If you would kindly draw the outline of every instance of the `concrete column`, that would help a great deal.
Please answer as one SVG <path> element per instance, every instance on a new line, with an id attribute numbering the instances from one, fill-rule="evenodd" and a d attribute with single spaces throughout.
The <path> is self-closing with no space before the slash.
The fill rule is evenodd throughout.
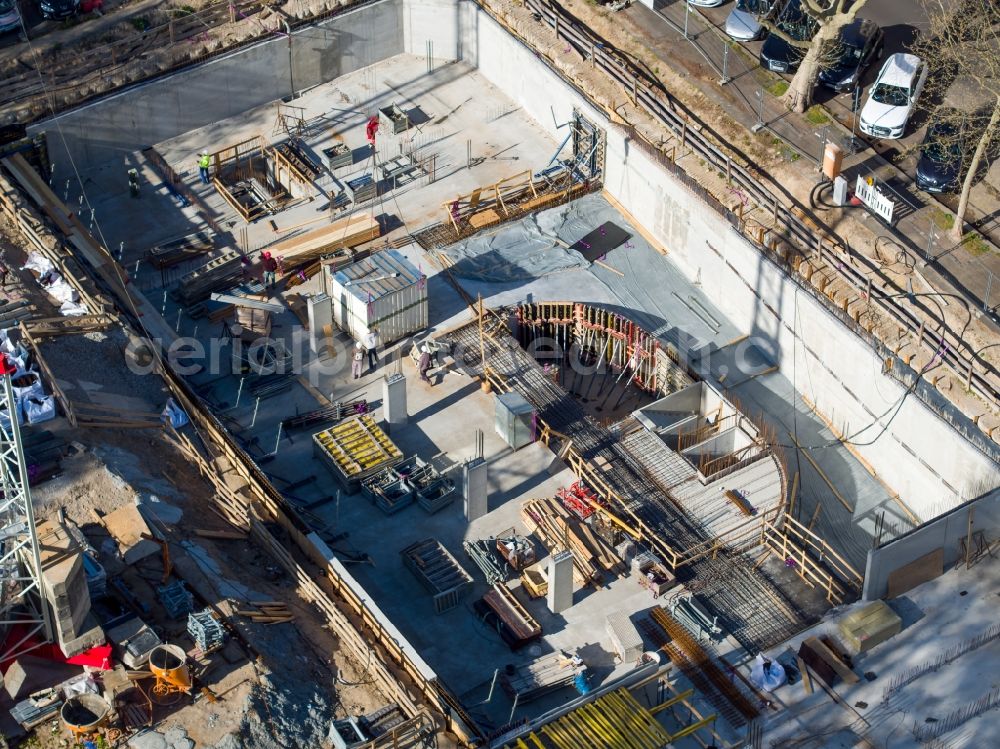
<path id="1" fill-rule="evenodd" d="M 383 378 L 383 395 L 382 404 L 385 420 L 390 425 L 402 425 L 408 422 L 406 381 L 405 375 L 400 374 L 394 374 Z"/>
<path id="2" fill-rule="evenodd" d="M 307 298 L 307 308 L 310 337 L 310 348 L 313 354 L 321 352 L 325 326 L 332 326 L 332 303 L 328 295 L 320 292 Z"/>
<path id="3" fill-rule="evenodd" d="M 552 613 L 559 613 L 571 607 L 573 603 L 573 557 L 571 552 L 563 551 L 549 557 L 548 568 L 548 574 L 547 605 Z"/>
<path id="4" fill-rule="evenodd" d="M 472 522 L 488 513 L 487 466 L 486 460 L 480 457 L 473 460 L 465 465 L 463 473 L 464 509 L 467 521 Z"/>

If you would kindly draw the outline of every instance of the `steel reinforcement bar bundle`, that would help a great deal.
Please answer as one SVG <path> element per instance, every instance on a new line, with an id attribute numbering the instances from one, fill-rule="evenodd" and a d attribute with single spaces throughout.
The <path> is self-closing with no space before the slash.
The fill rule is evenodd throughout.
<path id="1" fill-rule="evenodd" d="M 881 276 L 880 271 L 864 256 L 850 251 L 838 237 L 827 231 L 818 231 L 815 223 L 796 214 L 796 208 L 783 205 L 776 194 L 764 186 L 759 176 L 724 152 L 705 135 L 712 130 L 677 103 L 658 81 L 632 63 L 626 53 L 621 52 L 564 9 L 550 0 L 525 0 L 525 7 L 555 31 L 557 38 L 571 45 L 631 94 L 634 103 L 668 128 L 712 167 L 722 172 L 761 206 L 772 210 L 775 219 L 804 250 L 812 252 L 858 294 L 866 297 L 881 311 L 914 336 L 924 348 L 948 366 L 974 392 L 995 408 L 1000 408 L 1000 387 L 996 383 L 999 374 L 991 364 L 960 352 L 970 346 L 946 327 L 943 332 L 934 331 L 914 312 L 896 301 L 896 294 L 887 294 L 873 285 L 870 276 Z M 484 2 L 476 0 L 478 5 L 515 37 L 538 54 L 551 70 L 600 111 L 606 108 L 549 61 Z M 630 126 L 626 126 L 637 143 L 663 155 Z M 933 312 L 923 303 L 911 304 L 933 320 Z M 854 268 L 852 262 L 863 264 L 863 269 Z M 984 371 L 976 371 L 977 363 Z M 841 261 L 849 256 L 850 263 Z M 824 298 L 825 305 L 833 304 Z"/>

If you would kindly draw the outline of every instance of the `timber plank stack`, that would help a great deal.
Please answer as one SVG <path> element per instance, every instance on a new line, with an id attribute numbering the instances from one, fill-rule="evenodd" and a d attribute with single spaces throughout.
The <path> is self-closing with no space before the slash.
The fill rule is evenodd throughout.
<path id="1" fill-rule="evenodd" d="M 525 645 L 541 636 L 542 628 L 516 598 L 513 592 L 503 584 L 494 583 L 491 588 L 482 598 L 482 604 L 495 614 L 506 630 L 500 633 L 503 638 L 511 648 L 516 649 Z"/>
<path id="2" fill-rule="evenodd" d="M 242 278 L 243 272 L 240 252 L 231 249 L 182 277 L 177 287 L 171 295 L 186 307 L 208 299 L 212 292 L 231 287 Z"/>
<path id="3" fill-rule="evenodd" d="M 517 667 L 513 674 L 505 673 L 502 669 L 500 678 L 502 687 L 511 699 L 517 698 L 518 704 L 523 704 L 550 692 L 573 684 L 578 674 L 585 672 L 585 666 L 574 659 L 571 654 L 561 651 L 556 651 L 527 664 Z"/>
<path id="4" fill-rule="evenodd" d="M 288 623 L 294 619 L 294 615 L 285 603 L 279 602 L 249 602 L 249 608 L 239 609 L 235 613 L 240 616 L 245 616 L 255 623 L 272 624 Z"/>
<path id="5" fill-rule="evenodd" d="M 608 545 L 584 522 L 555 499 L 527 500 L 522 506 L 522 516 L 529 528 L 542 542 L 551 553 L 564 549 L 569 550 L 573 555 L 575 572 L 579 581 L 585 584 L 602 585 L 606 573 L 619 574 L 624 568 L 622 561 Z"/>
<path id="6" fill-rule="evenodd" d="M 147 253 L 147 260 L 155 267 L 162 270 L 203 255 L 211 251 L 215 245 L 214 237 L 206 232 L 197 232 L 175 240 L 152 247 Z"/>
<path id="7" fill-rule="evenodd" d="M 346 217 L 331 224 L 279 242 L 267 248 L 273 257 L 284 262 L 286 267 L 299 264 L 316 259 L 322 255 L 344 248 L 356 246 L 380 237 L 380 225 L 371 215 L 361 214 Z"/>

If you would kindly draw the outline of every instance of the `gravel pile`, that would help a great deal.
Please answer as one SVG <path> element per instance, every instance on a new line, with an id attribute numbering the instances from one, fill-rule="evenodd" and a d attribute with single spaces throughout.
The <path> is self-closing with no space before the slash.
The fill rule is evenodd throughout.
<path id="1" fill-rule="evenodd" d="M 259 664 L 260 684 L 255 686 L 242 708 L 239 733 L 227 735 L 223 740 L 216 743 L 214 749 L 272 749 L 276 747 L 320 747 L 328 745 L 326 738 L 334 713 L 336 698 L 331 700 L 333 677 L 305 645 L 293 627 L 267 627 L 252 627 L 260 635 L 253 638 L 266 652 L 263 666 Z"/>
<path id="2" fill-rule="evenodd" d="M 144 401 L 154 410 L 162 409 L 168 396 L 166 388 L 161 378 L 154 374 L 136 374 L 129 369 L 125 360 L 124 352 L 128 339 L 121 329 L 113 328 L 107 331 L 73 335 L 61 335 L 45 339 L 40 345 L 42 356 L 60 383 L 68 383 L 64 389 L 68 399 L 113 405 L 116 397 L 134 398 Z"/>

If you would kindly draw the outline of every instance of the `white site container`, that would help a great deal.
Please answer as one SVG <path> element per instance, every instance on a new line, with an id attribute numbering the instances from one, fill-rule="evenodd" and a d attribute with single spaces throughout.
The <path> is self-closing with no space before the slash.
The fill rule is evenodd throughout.
<path id="1" fill-rule="evenodd" d="M 381 344 L 387 344 L 428 326 L 428 299 L 426 278 L 398 252 L 390 249 L 379 252 L 328 274 L 327 286 L 332 305 L 333 321 L 355 340 L 360 340 L 373 325 L 377 327 Z"/>

